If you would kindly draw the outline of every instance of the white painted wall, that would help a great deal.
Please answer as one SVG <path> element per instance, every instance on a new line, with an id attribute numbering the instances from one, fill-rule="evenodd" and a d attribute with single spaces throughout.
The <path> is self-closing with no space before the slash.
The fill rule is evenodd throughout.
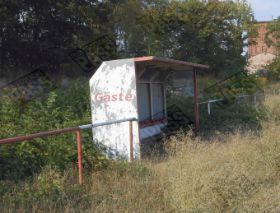
<path id="1" fill-rule="evenodd" d="M 103 62 L 102 64 L 90 80 L 91 107 L 92 119 L 92 123 L 102 122 L 129 118 L 134 117 L 138 119 L 137 106 L 136 87 L 135 66 L 133 58 L 113 61 Z M 111 155 L 115 157 L 118 156 L 128 159 L 130 154 L 129 129 L 129 122 L 125 122 L 123 123 L 115 124 L 93 128 L 93 139 L 107 146 L 110 151 Z M 133 124 L 133 136 L 134 158 L 140 158 L 140 150 L 139 139 L 138 122 L 134 121 Z"/>

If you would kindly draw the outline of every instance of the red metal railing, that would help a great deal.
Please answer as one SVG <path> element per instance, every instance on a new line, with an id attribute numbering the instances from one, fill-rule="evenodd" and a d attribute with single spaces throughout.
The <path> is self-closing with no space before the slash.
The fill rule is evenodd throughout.
<path id="1" fill-rule="evenodd" d="M 99 123 L 93 124 L 84 125 L 76 127 L 62 129 L 58 130 L 48 131 L 37 133 L 32 134 L 24 136 L 19 136 L 3 139 L 0 140 L 0 145 L 6 144 L 10 144 L 27 141 L 37 138 L 47 137 L 61 134 L 73 132 L 76 132 L 77 154 L 78 160 L 78 167 L 79 183 L 82 184 L 83 182 L 83 176 L 82 155 L 82 147 L 81 134 L 81 130 L 93 128 L 99 126 L 109 125 L 112 124 L 126 122 L 128 121 L 129 123 L 130 146 L 130 161 L 133 161 L 133 138 L 132 121 L 133 121 L 137 120 L 134 118 L 130 118 L 128 119 L 124 119 L 118 120 Z"/>

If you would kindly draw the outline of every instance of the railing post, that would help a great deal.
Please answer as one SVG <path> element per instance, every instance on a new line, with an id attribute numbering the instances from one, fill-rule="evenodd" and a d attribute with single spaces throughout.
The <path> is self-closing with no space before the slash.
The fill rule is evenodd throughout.
<path id="1" fill-rule="evenodd" d="M 82 169 L 83 171 L 82 164 L 82 150 L 81 135 L 81 131 L 80 129 L 76 131 L 76 138 L 77 146 L 78 162 L 78 170 L 79 180 L 79 184 L 82 185 L 83 181 L 83 173 Z"/>
<path id="2" fill-rule="evenodd" d="M 199 128 L 199 110 L 198 97 L 197 82 L 197 75 L 196 70 L 193 70 L 193 76 L 194 92 L 194 105 L 195 121 L 195 127 L 197 131 Z"/>
<path id="3" fill-rule="evenodd" d="M 257 104 L 257 94 L 254 94 L 254 106 L 258 105 Z"/>
<path id="4" fill-rule="evenodd" d="M 211 102 L 208 101 L 207 105 L 208 111 L 208 115 L 212 114 L 211 113 Z"/>
<path id="5" fill-rule="evenodd" d="M 130 120 L 129 123 L 129 134 L 130 140 L 129 138 L 130 142 L 130 162 L 134 161 L 133 160 L 133 131 L 132 120 Z"/>

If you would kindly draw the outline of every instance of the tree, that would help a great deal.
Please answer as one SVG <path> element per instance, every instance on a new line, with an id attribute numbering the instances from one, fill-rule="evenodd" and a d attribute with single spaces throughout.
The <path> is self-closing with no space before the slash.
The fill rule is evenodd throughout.
<path id="1" fill-rule="evenodd" d="M 62 64 L 66 64 L 68 68 L 72 66 L 68 53 L 75 48 L 80 47 L 99 38 L 98 42 L 93 42 L 86 48 L 90 58 L 99 58 L 104 61 L 121 57 L 130 57 L 148 55 L 154 55 L 201 63 L 209 64 L 216 74 L 225 75 L 225 74 L 242 70 L 245 64 L 245 57 L 241 56 L 245 38 L 242 34 L 252 21 L 252 11 L 245 0 L 227 1 L 210 0 L 206 1 L 198 0 L 184 0 L 180 1 L 174 0 L 90 0 L 47 0 L 15 0 L 11 1 L 1 0 L 0 19 L 0 62 L 2 66 L 0 72 L 6 72 L 6 66 L 19 72 L 25 69 L 29 70 L 35 67 L 47 66 L 56 72 L 62 69 Z"/>
<path id="2" fill-rule="evenodd" d="M 268 25 L 267 30 L 267 32 L 265 36 L 265 40 L 268 46 L 274 46 L 279 53 L 280 49 L 280 17 L 279 17 L 276 19 Z"/>
<path id="3" fill-rule="evenodd" d="M 275 80 L 280 80 L 280 54 L 279 56 L 280 50 L 280 17 L 278 17 L 278 18 L 268 25 L 267 32 L 265 36 L 265 40 L 268 46 L 273 46 L 275 47 L 278 54 L 272 62 L 267 68 L 268 68 L 269 72 L 269 78 Z"/>
<path id="4" fill-rule="evenodd" d="M 242 70 L 246 62 L 245 57 L 241 56 L 246 37 L 242 35 L 244 31 L 250 31 L 250 24 L 252 20 L 252 12 L 246 1 L 220 1 L 216 0 L 204 1 L 197 0 L 171 1 L 157 0 L 159 1 L 138 1 L 130 0 L 123 3 L 121 7 L 123 10 L 122 14 L 129 10 L 134 15 L 127 17 L 124 14 L 124 21 L 121 21 L 123 28 L 122 33 L 127 36 L 122 38 L 122 43 L 127 47 L 123 49 L 126 55 L 156 55 L 176 58 L 177 59 L 209 64 L 216 73 L 229 73 Z"/>
<path id="5" fill-rule="evenodd" d="M 60 64 L 71 63 L 70 59 L 67 55 L 73 49 L 81 46 L 105 34 L 115 38 L 108 29 L 108 17 L 111 12 L 110 5 L 105 2 L 96 0 L 81 0 L 77 1 L 73 0 L 51 0 L 47 1 L 43 0 L 15 0 L 11 1 L 1 0 L 0 13 L 0 58 L 1 68 L 0 72 L 6 72 L 6 66 L 15 69 L 17 74 L 23 70 L 30 70 L 37 67 L 47 67 L 56 72 L 60 70 Z"/>

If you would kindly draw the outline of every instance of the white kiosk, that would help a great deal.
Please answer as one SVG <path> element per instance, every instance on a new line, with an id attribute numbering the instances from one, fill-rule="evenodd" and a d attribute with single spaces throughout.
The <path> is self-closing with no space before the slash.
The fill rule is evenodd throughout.
<path id="1" fill-rule="evenodd" d="M 195 104 L 194 109 L 196 127 L 199 127 L 199 118 L 197 97 L 196 70 L 204 70 L 209 68 L 209 66 L 170 59 L 149 56 L 144 57 L 107 61 L 102 63 L 90 80 L 91 107 L 92 119 L 92 123 L 107 122 L 124 119 L 133 118 L 138 119 L 132 124 L 133 130 L 130 134 L 129 127 L 129 122 L 117 123 L 93 128 L 93 139 L 105 145 L 108 149 L 108 155 L 115 156 L 120 156 L 131 160 L 130 156 L 136 159 L 141 158 L 141 141 L 161 133 L 161 128 L 167 125 L 166 113 L 166 83 L 171 76 L 178 71 L 188 72 L 192 75 Z M 130 152 L 131 146 L 130 137 L 131 133 L 133 137 L 133 156 Z"/>

